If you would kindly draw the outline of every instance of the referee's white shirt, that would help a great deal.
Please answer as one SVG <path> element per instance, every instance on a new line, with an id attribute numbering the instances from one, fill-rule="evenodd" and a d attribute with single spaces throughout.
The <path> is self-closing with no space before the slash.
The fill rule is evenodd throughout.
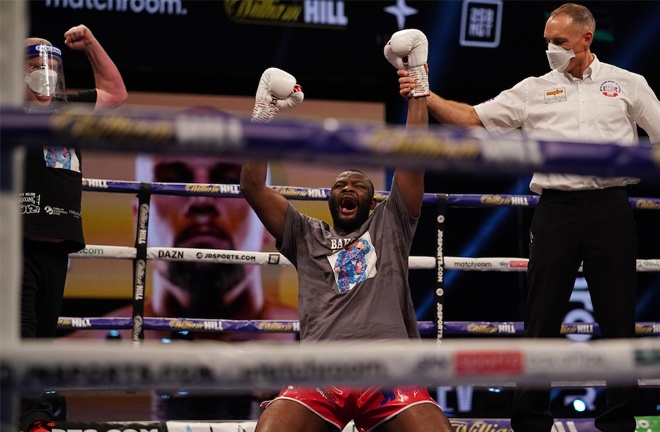
<path id="1" fill-rule="evenodd" d="M 594 60 L 584 72 L 583 79 L 574 78 L 570 75 L 553 70 L 544 76 L 527 78 L 508 90 L 502 92 L 497 97 L 474 107 L 487 130 L 492 133 L 503 134 L 519 128 L 530 138 L 536 139 L 610 143 L 614 142 L 625 145 L 633 145 L 638 141 L 637 124 L 645 130 L 652 142 L 660 142 L 660 103 L 643 76 L 600 62 L 594 55 Z M 529 188 L 540 195 L 542 189 L 573 190 L 588 190 L 639 183 L 639 178 L 623 177 L 602 177 L 547 173 L 534 173 Z"/>

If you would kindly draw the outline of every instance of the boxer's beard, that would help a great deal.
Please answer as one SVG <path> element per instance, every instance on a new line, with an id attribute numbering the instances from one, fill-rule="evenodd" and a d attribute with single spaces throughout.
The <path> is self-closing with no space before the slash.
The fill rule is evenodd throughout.
<path id="1" fill-rule="evenodd" d="M 231 306 L 226 310 L 223 306 L 223 296 L 232 289 L 245 278 L 245 269 L 243 265 L 169 261 L 166 276 L 169 281 L 184 290 L 190 293 L 191 299 L 189 308 L 184 308 L 180 305 L 176 305 L 179 315 L 191 318 L 226 318 L 231 316 L 234 311 L 241 305 Z"/>

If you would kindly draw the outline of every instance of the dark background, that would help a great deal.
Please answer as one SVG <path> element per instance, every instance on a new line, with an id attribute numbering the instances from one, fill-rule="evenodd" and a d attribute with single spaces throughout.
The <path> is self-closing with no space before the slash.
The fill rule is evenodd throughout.
<path id="1" fill-rule="evenodd" d="M 348 22 L 345 26 L 263 21 L 247 21 L 228 16 L 226 7 L 259 3 L 244 1 L 178 1 L 185 14 L 153 13 L 95 9 L 93 1 L 73 0 L 30 1 L 31 35 L 44 37 L 63 48 L 63 31 L 82 22 L 92 29 L 119 68 L 129 91 L 139 91 L 253 96 L 262 71 L 274 65 L 295 75 L 308 98 L 385 102 L 388 123 L 402 123 L 405 118 L 405 103 L 399 95 L 395 70 L 383 57 L 382 50 L 390 35 L 399 29 L 396 17 L 383 10 L 397 1 L 331 1 L 336 13 L 341 5 Z M 497 48 L 469 47 L 459 45 L 462 1 L 408 1 L 404 4 L 418 12 L 406 17 L 404 28 L 420 28 L 428 37 L 431 89 L 446 98 L 476 104 L 493 97 L 526 77 L 548 72 L 543 28 L 549 13 L 562 2 L 546 1 L 503 1 L 502 6 L 501 37 Z M 584 2 L 596 16 L 597 30 L 592 50 L 601 60 L 643 75 L 657 94 L 660 90 L 660 1 L 590 1 Z M 514 208 L 468 209 L 450 208 L 447 215 L 444 255 L 475 257 L 526 257 L 532 209 Z M 524 273 L 478 272 L 446 272 L 445 321 L 520 321 L 524 298 Z M 426 192 L 529 194 L 527 177 L 464 175 L 427 173 Z M 660 273 L 639 273 L 637 321 L 660 321 Z M 660 258 L 660 211 L 636 211 L 640 258 Z M 511 393 L 476 392 L 472 411 L 455 413 L 459 416 L 506 416 Z M 68 88 L 93 87 L 88 61 L 82 53 L 65 49 L 65 69 Z M 433 308 L 430 288 L 434 282 L 433 272 L 417 271 L 410 277 L 420 320 L 431 320 Z M 658 415 L 658 391 L 645 390 L 639 413 Z M 660 198 L 660 185 L 644 182 L 631 188 L 631 196 Z M 435 255 L 435 238 L 417 236 L 412 255 Z M 425 207 L 418 233 L 432 232 L 434 225 L 434 207 Z M 558 416 L 573 417 L 580 415 L 562 405 L 567 391 L 557 393 L 554 404 Z M 303 1 L 281 1 L 274 4 L 302 7 Z M 598 396 L 597 411 L 604 407 L 604 396 Z M 98 0 L 97 5 L 108 5 L 111 0 Z"/>

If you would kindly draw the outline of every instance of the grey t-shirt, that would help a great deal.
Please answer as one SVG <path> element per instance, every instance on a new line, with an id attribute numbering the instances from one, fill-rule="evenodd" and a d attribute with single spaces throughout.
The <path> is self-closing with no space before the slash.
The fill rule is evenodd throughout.
<path id="1" fill-rule="evenodd" d="M 417 322 L 408 284 L 408 261 L 412 240 L 418 220 L 410 215 L 404 204 L 395 180 L 389 197 L 377 206 L 368 220 L 356 231 L 346 236 L 339 235 L 326 223 L 298 212 L 291 204 L 288 209 L 282 244 L 278 246 L 280 252 L 292 262 L 298 273 L 298 311 L 300 323 L 301 341 L 306 342 L 324 340 L 393 339 L 420 338 Z"/>

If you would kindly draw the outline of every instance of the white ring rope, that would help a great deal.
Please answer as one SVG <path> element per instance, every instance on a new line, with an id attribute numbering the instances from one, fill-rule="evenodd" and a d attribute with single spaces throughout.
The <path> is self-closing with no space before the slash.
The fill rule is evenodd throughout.
<path id="1" fill-rule="evenodd" d="M 277 252 L 261 252 L 209 249 L 147 247 L 147 258 L 153 260 L 209 262 L 227 264 L 245 264 L 270 265 L 292 267 L 290 261 Z M 527 271 L 528 258 L 493 257 L 472 258 L 444 256 L 444 268 L 467 271 L 487 271 L 518 272 Z M 123 246 L 87 245 L 85 249 L 69 255 L 73 258 L 135 259 L 136 255 L 136 248 Z M 434 257 L 410 256 L 409 261 L 410 269 L 435 269 L 436 262 Z M 637 259 L 637 270 L 641 272 L 660 272 L 660 259 Z"/>
<path id="2" fill-rule="evenodd" d="M 322 343 L 305 345 L 246 342 L 239 344 L 219 344 L 213 341 L 197 341 L 181 349 L 172 349 L 171 345 L 145 343 L 138 348 L 90 341 L 47 343 L 40 341 L 26 341 L 20 346 L 3 347 L 2 364 L 3 384 L 25 389 L 46 388 L 149 388 L 172 389 L 178 388 L 249 389 L 271 389 L 293 384 L 310 385 L 326 384 L 359 386 L 390 385 L 419 382 L 429 385 L 497 385 L 515 382 L 533 385 L 548 381 L 578 382 L 607 380 L 612 383 L 626 383 L 632 380 L 660 381 L 660 338 L 655 338 L 592 341 L 588 344 L 576 344 L 562 340 L 480 340 L 477 344 L 473 341 L 449 340 L 440 345 L 428 340 L 413 342 L 361 341 L 357 343 Z"/>

